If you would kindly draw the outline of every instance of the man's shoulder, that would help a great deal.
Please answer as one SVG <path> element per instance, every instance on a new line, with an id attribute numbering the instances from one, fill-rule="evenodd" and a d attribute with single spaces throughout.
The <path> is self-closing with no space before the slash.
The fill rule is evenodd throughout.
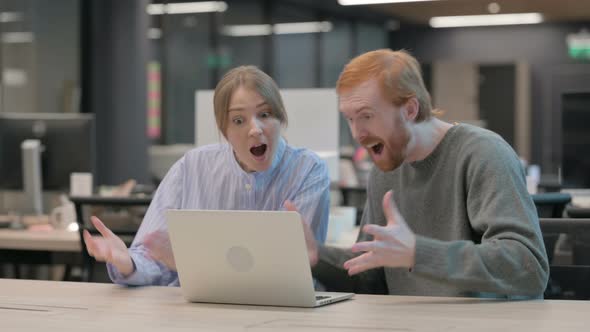
<path id="1" fill-rule="evenodd" d="M 499 135 L 489 130 L 468 125 L 464 125 L 458 141 L 459 145 L 456 157 L 455 164 L 460 166 L 470 168 L 475 167 L 479 170 L 482 166 L 488 172 L 494 170 L 499 174 L 507 175 L 512 170 L 516 170 L 522 167 L 518 156 L 515 150 Z"/>
<path id="2" fill-rule="evenodd" d="M 490 130 L 480 127 L 474 125 L 466 124 L 459 124 L 456 131 L 456 140 L 461 142 L 476 143 L 494 142 L 499 141 L 504 141 L 502 137 L 496 133 Z"/>
<path id="3" fill-rule="evenodd" d="M 481 156 L 482 157 L 493 157 L 499 153 L 503 154 L 507 153 L 511 154 L 515 153 L 511 146 L 498 134 L 488 129 L 466 124 L 461 124 L 455 134 L 453 146 L 457 148 L 464 154 Z"/>

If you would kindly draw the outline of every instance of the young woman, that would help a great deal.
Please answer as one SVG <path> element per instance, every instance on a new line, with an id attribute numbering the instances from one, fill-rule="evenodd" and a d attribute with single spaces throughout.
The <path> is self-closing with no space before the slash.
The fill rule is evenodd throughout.
<path id="1" fill-rule="evenodd" d="M 167 232 L 167 227 L 164 214 L 167 209 L 263 210 L 297 210 L 309 227 L 303 227 L 306 232 L 312 231 L 316 241 L 325 241 L 329 209 L 329 178 L 325 163 L 309 150 L 289 146 L 280 134 L 287 124 L 287 115 L 276 83 L 265 73 L 253 66 L 242 66 L 229 71 L 216 86 L 214 97 L 214 109 L 217 126 L 229 144 L 218 144 L 203 146 L 190 151 L 172 166 L 158 188 L 130 249 L 96 217 L 92 217 L 92 222 L 102 236 L 92 236 L 85 230 L 84 237 L 89 254 L 99 261 L 107 262 L 110 277 L 115 283 L 130 285 L 179 285 L 178 278 Z"/>

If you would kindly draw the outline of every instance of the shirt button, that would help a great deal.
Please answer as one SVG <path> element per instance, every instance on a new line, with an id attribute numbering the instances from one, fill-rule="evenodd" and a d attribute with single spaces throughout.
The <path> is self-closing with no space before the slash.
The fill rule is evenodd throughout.
<path id="1" fill-rule="evenodd" d="M 251 190 L 251 185 L 247 183 L 246 185 L 245 183 L 245 189 L 249 191 Z"/>

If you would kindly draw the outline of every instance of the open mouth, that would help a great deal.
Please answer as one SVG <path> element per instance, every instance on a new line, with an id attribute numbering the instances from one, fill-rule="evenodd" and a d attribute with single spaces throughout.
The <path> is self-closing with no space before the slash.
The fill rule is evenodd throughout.
<path id="1" fill-rule="evenodd" d="M 368 145 L 367 148 L 371 149 L 376 155 L 380 155 L 382 153 L 384 145 L 381 143 L 373 143 L 375 144 Z"/>
<path id="2" fill-rule="evenodd" d="M 267 149 L 267 144 L 261 144 L 250 148 L 250 152 L 256 157 L 260 157 L 264 155 Z"/>

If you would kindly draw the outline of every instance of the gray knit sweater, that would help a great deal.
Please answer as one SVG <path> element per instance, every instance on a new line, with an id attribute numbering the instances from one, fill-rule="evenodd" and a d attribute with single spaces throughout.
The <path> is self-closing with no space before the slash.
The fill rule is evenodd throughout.
<path id="1" fill-rule="evenodd" d="M 373 269 L 347 281 L 341 264 L 354 255 L 348 250 L 326 247 L 320 247 L 320 261 L 313 274 L 330 289 L 346 288 L 355 292 L 442 296 L 472 296 L 541 297 L 547 283 L 549 267 L 534 204 L 526 189 L 524 171 L 514 151 L 501 137 L 490 131 L 465 124 L 452 126 L 431 154 L 423 160 L 404 164 L 392 172 L 384 173 L 375 168 L 371 172 L 367 190 L 367 200 L 361 224 L 387 224 L 382 209 L 382 198 L 388 190 L 393 189 L 395 202 L 409 226 L 417 234 L 415 264 L 412 270 L 397 268 Z M 361 232 L 357 241 L 371 240 L 369 236 Z"/>

